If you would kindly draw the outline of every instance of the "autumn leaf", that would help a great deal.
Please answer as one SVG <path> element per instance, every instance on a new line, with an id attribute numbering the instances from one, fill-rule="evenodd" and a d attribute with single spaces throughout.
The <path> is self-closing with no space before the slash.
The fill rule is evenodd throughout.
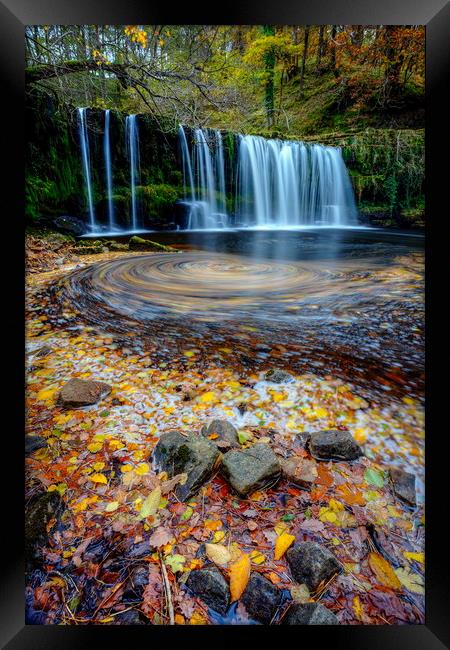
<path id="1" fill-rule="evenodd" d="M 146 498 L 142 504 L 139 514 L 139 519 L 144 519 L 156 513 L 158 509 L 161 498 L 161 489 L 158 485 Z"/>
<path id="2" fill-rule="evenodd" d="M 150 469 L 148 463 L 142 463 L 138 465 L 135 470 L 136 474 L 142 476 L 148 473 Z"/>
<path id="3" fill-rule="evenodd" d="M 395 573 L 397 577 L 403 586 L 409 591 L 416 594 L 425 594 L 424 581 L 422 576 L 418 574 L 413 572 L 408 568 L 400 568 L 395 569 Z"/>
<path id="4" fill-rule="evenodd" d="M 101 473 L 96 473 L 91 476 L 90 475 L 90 480 L 94 482 L 95 483 L 107 484 L 107 479 L 105 475 Z"/>
<path id="5" fill-rule="evenodd" d="M 401 582 L 389 563 L 379 554 L 371 551 L 368 556 L 368 562 L 370 567 L 380 584 L 381 584 L 392 589 L 401 590 Z"/>
<path id="6" fill-rule="evenodd" d="M 277 560 L 281 559 L 281 558 L 289 547 L 290 547 L 295 540 L 295 536 L 287 533 L 283 533 L 276 539 L 275 546 L 274 559 Z"/>
<path id="7" fill-rule="evenodd" d="M 246 587 L 250 577 L 251 561 L 249 555 L 242 553 L 241 557 L 230 566 L 230 584 L 231 602 L 235 601 L 239 599 Z"/>
<path id="8" fill-rule="evenodd" d="M 376 487 L 380 488 L 384 486 L 384 476 L 381 472 L 376 470 L 372 468 L 368 468 L 364 473 L 364 479 L 367 483 Z"/>
<path id="9" fill-rule="evenodd" d="M 404 552 L 404 557 L 407 559 L 414 560 L 422 564 L 424 564 L 425 559 L 424 558 L 424 553 L 422 552 L 416 552 L 418 553 L 412 552 Z"/>
<path id="10" fill-rule="evenodd" d="M 165 558 L 164 563 L 170 567 L 173 573 L 179 572 L 183 570 L 183 566 L 187 559 L 183 555 L 177 554 L 172 554 L 174 555 L 169 555 Z"/>
<path id="11" fill-rule="evenodd" d="M 119 502 L 115 501 L 108 503 L 105 508 L 105 512 L 114 512 L 119 506 Z"/>
<path id="12" fill-rule="evenodd" d="M 358 595 L 353 598 L 352 606 L 355 613 L 356 618 L 360 621 L 362 621 L 363 609 Z"/>
<path id="13" fill-rule="evenodd" d="M 210 560 L 216 564 L 222 565 L 226 565 L 231 559 L 231 555 L 227 548 L 220 544 L 205 543 L 205 551 L 207 556 Z"/>
<path id="14" fill-rule="evenodd" d="M 157 528 L 151 536 L 150 535 L 149 542 L 150 546 L 157 548 L 164 546 L 170 542 L 174 537 L 173 533 L 168 529 L 161 526 Z"/>
<path id="15" fill-rule="evenodd" d="M 102 442 L 96 442 L 89 444 L 87 447 L 88 451 L 92 453 L 96 453 L 98 451 L 102 448 L 103 444 Z"/>
<path id="16" fill-rule="evenodd" d="M 256 550 L 253 550 L 250 554 L 250 556 L 251 562 L 258 565 L 264 563 L 266 558 L 265 555 Z"/>

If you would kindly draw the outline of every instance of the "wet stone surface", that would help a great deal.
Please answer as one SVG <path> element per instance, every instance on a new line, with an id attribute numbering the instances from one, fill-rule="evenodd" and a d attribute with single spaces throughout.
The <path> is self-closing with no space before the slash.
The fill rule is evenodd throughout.
<path id="1" fill-rule="evenodd" d="M 247 612 L 252 618 L 264 624 L 270 624 L 276 613 L 282 601 L 282 593 L 280 589 L 275 586 L 265 577 L 257 573 L 251 573 L 250 579 L 244 592 L 241 597 L 241 600 L 244 605 Z"/>
<path id="2" fill-rule="evenodd" d="M 306 603 L 304 604 L 296 604 L 290 607 L 287 613 L 283 619 L 283 624 L 292 625 L 337 625 L 339 622 L 335 614 L 319 603 Z"/>
<path id="3" fill-rule="evenodd" d="M 360 447 L 356 442 L 348 431 L 334 430 L 327 430 L 311 433 L 309 440 L 309 448 L 312 456 L 319 460 L 354 460 L 361 456 L 363 453 Z"/>
<path id="4" fill-rule="evenodd" d="M 279 478 L 281 469 L 280 464 L 276 456 L 268 445 L 263 443 L 258 443 L 247 449 L 242 451 L 229 451 L 223 456 L 221 468 L 221 472 L 227 479 L 235 491 L 241 496 L 245 496 L 263 486 L 274 482 Z"/>
<path id="5" fill-rule="evenodd" d="M 342 571 L 342 566 L 331 552 L 323 546 L 316 543 L 305 542 L 296 544 L 287 551 L 286 556 L 290 570 L 296 582 L 306 584 L 310 591 L 316 590 L 322 582 L 326 582 L 335 574 Z"/>
<path id="6" fill-rule="evenodd" d="M 223 614 L 226 612 L 229 602 L 230 595 L 228 585 L 225 579 L 219 570 L 213 566 L 203 568 L 191 571 L 191 572 L 185 584 L 191 592 L 202 600 L 210 607 L 218 613 Z"/>

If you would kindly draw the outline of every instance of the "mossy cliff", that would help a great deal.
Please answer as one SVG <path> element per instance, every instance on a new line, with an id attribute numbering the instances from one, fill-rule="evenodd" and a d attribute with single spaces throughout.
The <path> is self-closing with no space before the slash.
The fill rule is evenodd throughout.
<path id="1" fill-rule="evenodd" d="M 291 138 L 340 146 L 351 177 L 362 221 L 380 226 L 421 227 L 424 223 L 424 129 L 367 129 L 354 133 L 332 133 Z M 66 214 L 88 219 L 80 154 L 77 111 L 75 107 L 59 104 L 48 96 L 35 94 L 27 107 L 27 134 L 28 150 L 26 174 L 26 215 L 28 223 L 51 225 L 55 217 Z M 138 124 L 140 143 L 140 177 L 137 188 L 137 196 L 144 226 L 150 228 L 174 227 L 176 200 L 183 198 L 183 182 L 176 132 L 168 130 L 150 115 L 139 115 Z M 125 131 L 125 114 L 111 110 L 110 131 L 115 217 L 118 224 L 126 226 L 130 219 L 131 193 Z M 97 221 L 107 222 L 106 174 L 103 155 L 104 111 L 100 109 L 87 109 L 87 118 L 90 149 L 93 196 Z M 225 157 L 226 201 L 228 213 L 234 211 L 237 135 L 222 131 Z M 186 133 L 189 140 L 195 137 L 189 128 Z"/>

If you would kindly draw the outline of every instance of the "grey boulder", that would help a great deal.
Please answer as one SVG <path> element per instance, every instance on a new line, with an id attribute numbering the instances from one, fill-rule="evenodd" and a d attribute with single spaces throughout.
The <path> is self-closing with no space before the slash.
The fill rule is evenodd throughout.
<path id="1" fill-rule="evenodd" d="M 313 602 L 309 602 L 304 604 L 296 604 L 291 606 L 283 620 L 283 624 L 292 625 L 337 625 L 339 622 L 335 614 L 319 603 Z"/>
<path id="2" fill-rule="evenodd" d="M 389 473 L 393 486 L 395 494 L 401 499 L 409 505 L 414 506 L 416 505 L 415 480 L 415 475 L 398 468 L 390 468 Z"/>
<path id="3" fill-rule="evenodd" d="M 341 572 L 342 566 L 333 554 L 324 547 L 316 543 L 310 542 L 297 543 L 287 551 L 286 556 L 290 570 L 296 582 L 306 585 L 310 591 L 315 591 L 322 582 L 326 582 L 336 573 Z"/>
<path id="4" fill-rule="evenodd" d="M 69 380 L 62 388 L 59 395 L 60 400 L 63 406 L 68 407 L 80 407 L 94 404 L 110 394 L 112 389 L 110 385 L 104 382 L 91 380 L 83 380 L 76 378 Z"/>
<path id="5" fill-rule="evenodd" d="M 282 600 L 282 592 L 276 587 L 265 577 L 257 573 L 252 573 L 246 588 L 241 597 L 241 601 L 244 605 L 247 612 L 252 618 L 264 624 L 270 624 L 280 605 Z"/>
<path id="6" fill-rule="evenodd" d="M 200 569 L 195 569 L 191 571 L 187 580 L 186 585 L 191 592 L 202 600 L 212 609 L 220 614 L 225 614 L 228 607 L 230 596 L 229 588 L 225 579 L 219 570 L 214 565 Z"/>
<path id="7" fill-rule="evenodd" d="M 325 431 L 314 432 L 310 434 L 309 443 L 309 449 L 312 456 L 319 460 L 354 460 L 361 456 L 363 453 L 360 447 L 348 431 L 336 430 L 323 430 Z"/>
<path id="8" fill-rule="evenodd" d="M 227 443 L 226 446 L 233 447 L 239 447 L 240 445 L 238 437 L 238 432 L 234 426 L 231 423 L 224 419 L 215 419 L 210 422 L 209 425 L 204 425 L 201 430 L 201 434 L 207 437 L 216 433 L 218 437 L 214 441 L 216 444 L 220 442 Z"/>
<path id="9" fill-rule="evenodd" d="M 288 372 L 282 369 L 272 369 L 266 372 L 265 379 L 273 383 L 286 383 L 294 381 L 294 377 Z"/>
<path id="10" fill-rule="evenodd" d="M 161 436 L 153 452 L 153 458 L 160 469 L 167 472 L 170 478 L 178 474 L 185 473 L 189 476 L 183 485 L 178 484 L 174 492 L 181 501 L 187 500 L 197 492 L 205 481 L 209 479 L 213 472 L 220 453 L 213 442 L 201 436 L 196 436 L 192 434 L 184 435 L 177 431 L 170 431 Z"/>
<path id="11" fill-rule="evenodd" d="M 243 497 L 279 479 L 281 468 L 277 457 L 268 445 L 263 443 L 257 443 L 251 447 L 242 451 L 232 450 L 228 452 L 223 456 L 222 463 L 222 472 L 236 492 Z"/>

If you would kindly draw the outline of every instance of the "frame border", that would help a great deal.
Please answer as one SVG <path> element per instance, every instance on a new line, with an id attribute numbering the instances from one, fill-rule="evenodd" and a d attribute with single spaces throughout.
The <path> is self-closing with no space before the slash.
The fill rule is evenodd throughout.
<path id="1" fill-rule="evenodd" d="M 245 7 L 232 0 L 227 7 L 204 11 L 198 6 L 185 6 L 172 12 L 160 3 L 149 6 L 144 0 L 57 1 L 3 0 L 0 4 L 0 75 L 4 99 L 5 121 L 3 155 L 5 159 L 6 243 L 18 262 L 19 270 L 8 274 L 6 306 L 13 307 L 13 318 L 7 316 L 8 334 L 6 349 L 12 354 L 9 368 L 22 369 L 8 374 L 8 397 L 12 390 L 17 400 L 10 410 L 13 415 L 12 433 L 5 426 L 3 433 L 10 443 L 4 461 L 14 472 L 3 501 L 4 540 L 8 544 L 3 559 L 5 569 L 0 594 L 2 617 L 1 646 L 13 650 L 24 648 L 59 650 L 63 644 L 68 649 L 108 642 L 114 646 L 134 640 L 160 642 L 218 641 L 215 627 L 79 626 L 33 626 L 24 624 L 24 608 L 23 493 L 17 486 L 17 467 L 24 469 L 23 444 L 21 434 L 24 424 L 23 370 L 25 366 L 23 340 L 25 284 L 23 230 L 16 225 L 24 215 L 24 72 L 25 64 L 24 27 L 29 24 L 265 24 L 426 24 L 426 190 L 427 210 L 426 241 L 426 455 L 428 466 L 433 466 L 433 479 L 426 473 L 426 503 L 428 520 L 426 531 L 426 624 L 414 626 L 381 626 L 303 627 L 300 636 L 317 643 L 329 641 L 337 648 L 375 650 L 394 648 L 441 650 L 450 647 L 450 587 L 443 574 L 448 554 L 448 542 L 441 528 L 445 511 L 443 478 L 447 472 L 448 432 L 442 431 L 443 409 L 448 390 L 438 376 L 439 362 L 444 370 L 441 350 L 448 349 L 444 339 L 446 321 L 439 312 L 440 294 L 437 281 L 444 276 L 445 246 L 450 240 L 450 227 L 446 238 L 439 223 L 448 183 L 448 164 L 440 163 L 439 156 L 449 112 L 444 100 L 448 87 L 445 74 L 449 72 L 450 4 L 445 0 L 428 0 L 422 3 L 409 0 L 325 0 L 307 6 L 292 0 L 248 0 Z M 275 640 L 279 643 L 286 634 L 297 636 L 293 628 L 257 626 L 222 626 L 219 639 L 227 644 L 238 636 L 241 643 Z M 9 345 L 12 330 L 16 334 L 13 347 Z"/>

